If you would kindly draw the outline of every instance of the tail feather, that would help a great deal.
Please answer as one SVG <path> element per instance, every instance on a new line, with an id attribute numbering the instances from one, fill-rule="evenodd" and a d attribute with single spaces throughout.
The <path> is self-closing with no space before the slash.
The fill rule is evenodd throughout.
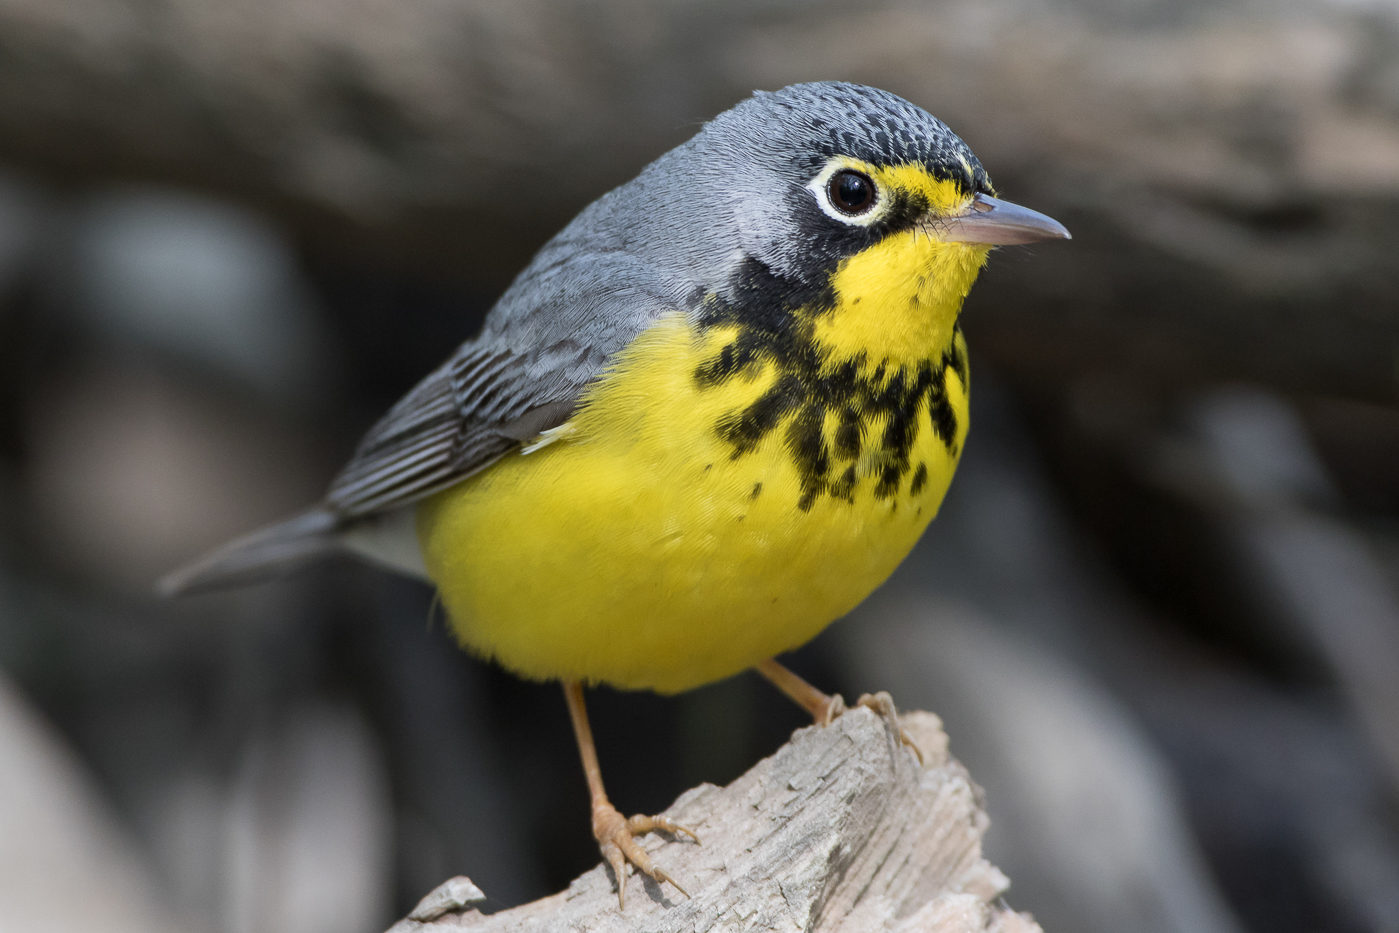
<path id="1" fill-rule="evenodd" d="M 339 532 L 343 520 L 327 509 L 317 508 L 280 523 L 259 530 L 230 542 L 198 560 L 163 577 L 156 586 L 161 595 L 171 596 L 217 589 L 274 577 L 342 547 Z"/>

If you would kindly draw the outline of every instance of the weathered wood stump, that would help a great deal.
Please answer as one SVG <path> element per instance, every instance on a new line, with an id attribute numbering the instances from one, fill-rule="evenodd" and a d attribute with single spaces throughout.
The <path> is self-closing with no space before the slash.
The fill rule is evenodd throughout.
<path id="1" fill-rule="evenodd" d="M 981 841 L 988 824 L 979 789 L 961 764 L 951 757 L 939 718 L 923 711 L 904 715 L 899 721 L 923 755 L 923 764 L 884 717 L 859 707 L 826 726 L 800 729 L 787 744 L 724 789 L 706 784 L 682 794 L 665 815 L 698 831 L 704 844 L 647 837 L 647 850 L 692 893 L 691 899 L 635 873 L 628 878 L 627 906 L 619 910 L 613 877 L 602 864 L 575 880 L 565 891 L 507 911 L 485 916 L 475 906 L 486 897 L 466 877 L 453 878 L 434 891 L 389 933 L 427 933 L 463 929 L 478 931 L 655 931 L 746 930 L 827 932 L 902 931 L 1037 933 L 1039 925 L 999 903 L 1009 880 L 982 856 Z"/>

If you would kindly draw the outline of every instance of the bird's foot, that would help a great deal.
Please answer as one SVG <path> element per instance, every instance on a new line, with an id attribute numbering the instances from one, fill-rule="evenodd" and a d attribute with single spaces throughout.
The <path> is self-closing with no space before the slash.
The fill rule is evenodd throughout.
<path id="1" fill-rule="evenodd" d="M 626 866 L 628 862 L 659 883 L 669 883 L 688 899 L 688 892 L 665 871 L 653 863 L 649 856 L 634 838 L 650 831 L 662 831 L 675 835 L 686 834 L 699 844 L 699 837 L 694 831 L 661 816 L 635 815 L 627 819 L 607 801 L 594 804 L 592 819 L 593 832 L 604 858 L 611 867 L 617 884 L 619 907 L 624 907 L 625 898 Z"/>
<path id="2" fill-rule="evenodd" d="M 873 694 L 864 694 L 857 701 L 856 706 L 868 708 L 880 716 L 898 737 L 902 745 L 912 750 L 921 767 L 925 763 L 923 753 L 912 737 L 901 725 L 897 710 L 889 693 L 884 690 Z M 840 704 L 843 712 L 844 704 L 842 700 Z M 837 695 L 836 700 L 841 700 Z"/>
<path id="3" fill-rule="evenodd" d="M 897 710 L 890 694 L 884 690 L 873 694 L 863 694 L 856 702 L 855 706 L 868 708 L 882 718 L 901 743 L 913 752 L 920 765 L 924 765 L 924 755 L 912 737 L 901 725 Z M 815 724 L 825 727 L 850 709 L 840 694 L 832 694 L 827 696 L 824 704 L 814 711 Z"/>
<path id="4" fill-rule="evenodd" d="M 825 694 L 772 658 L 756 665 L 755 669 L 790 698 L 809 712 L 817 725 L 825 727 L 849 709 L 840 694 Z M 892 698 L 886 691 L 862 695 L 855 705 L 869 708 L 880 716 L 904 745 L 912 750 L 921 766 L 925 763 L 923 754 L 909 733 L 902 728 Z"/>

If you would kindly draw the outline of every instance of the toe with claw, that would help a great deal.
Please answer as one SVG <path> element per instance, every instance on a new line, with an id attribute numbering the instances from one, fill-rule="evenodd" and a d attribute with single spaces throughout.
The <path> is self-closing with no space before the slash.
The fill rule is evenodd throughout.
<path id="1" fill-rule="evenodd" d="M 657 830 L 677 835 L 684 834 L 699 842 L 699 837 L 691 830 L 664 817 L 637 815 L 625 819 L 609 802 L 593 807 L 593 830 L 603 856 L 612 869 L 617 884 L 619 907 L 625 906 L 626 865 L 629 861 L 640 871 L 660 883 L 669 883 L 688 899 L 689 894 L 674 878 L 652 861 L 649 855 L 636 840 L 638 835 Z"/>
<path id="2" fill-rule="evenodd" d="M 897 710 L 889 693 L 883 690 L 873 694 L 864 694 L 858 700 L 856 705 L 870 709 L 882 717 L 892 730 L 896 732 L 901 743 L 913 752 L 920 766 L 925 764 L 923 753 L 913 738 L 901 725 Z"/>
<path id="3" fill-rule="evenodd" d="M 845 702 L 839 694 L 825 694 L 779 663 L 770 659 L 757 665 L 755 669 L 790 698 L 808 711 L 818 725 L 826 726 L 848 710 Z M 881 716 L 897 734 L 902 744 L 911 749 L 922 766 L 925 757 L 910 735 L 899 723 L 897 711 L 889 694 L 883 691 L 873 694 L 864 694 L 855 705 L 867 707 Z"/>

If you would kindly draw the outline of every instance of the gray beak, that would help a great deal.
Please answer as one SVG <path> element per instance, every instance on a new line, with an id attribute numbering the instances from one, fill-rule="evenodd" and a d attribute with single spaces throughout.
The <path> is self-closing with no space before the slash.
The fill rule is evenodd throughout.
<path id="1" fill-rule="evenodd" d="M 940 217 L 931 225 L 934 235 L 945 242 L 960 242 L 992 246 L 1025 244 L 1056 239 L 1071 239 L 1070 233 L 1063 225 L 1046 215 L 1013 203 L 978 193 L 963 214 L 949 217 Z"/>

